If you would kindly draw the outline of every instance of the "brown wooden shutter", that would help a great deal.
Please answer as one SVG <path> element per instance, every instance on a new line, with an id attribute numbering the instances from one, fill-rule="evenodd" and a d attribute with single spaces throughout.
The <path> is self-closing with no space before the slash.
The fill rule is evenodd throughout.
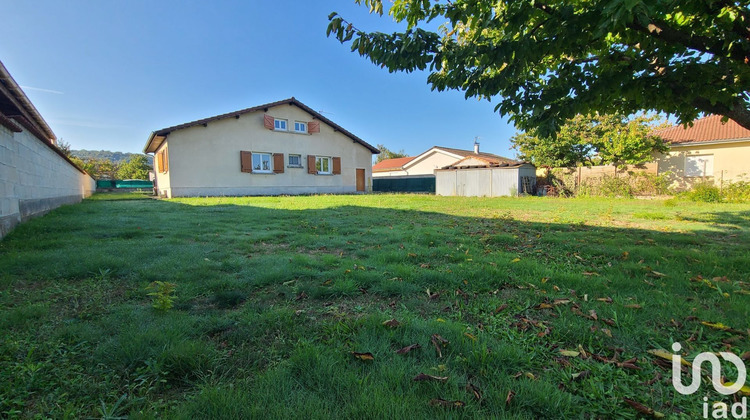
<path id="1" fill-rule="evenodd" d="M 341 174 L 341 158 L 339 157 L 333 157 L 332 159 L 333 163 L 333 167 L 332 172 L 335 175 Z"/>
<path id="2" fill-rule="evenodd" d="M 251 173 L 252 171 L 252 153 L 248 151 L 241 151 L 241 170 L 242 172 Z"/>
<path id="3" fill-rule="evenodd" d="M 317 174 L 316 163 L 316 157 L 313 155 L 308 155 L 307 161 L 308 169 L 308 173 L 311 174 Z"/>
<path id="4" fill-rule="evenodd" d="M 168 149 L 165 148 L 163 152 L 164 156 L 163 158 L 164 162 L 164 171 L 165 173 L 168 172 L 169 168 Z"/>
<path id="5" fill-rule="evenodd" d="M 274 153 L 273 156 L 274 161 L 273 164 L 273 172 L 276 173 L 284 173 L 284 154 L 282 153 Z"/>
<path id="6" fill-rule="evenodd" d="M 265 128 L 270 130 L 274 130 L 274 119 L 272 116 L 265 114 L 264 115 L 264 126 Z"/>
<path id="7" fill-rule="evenodd" d="M 163 173 L 164 171 L 164 156 L 163 151 L 157 153 L 157 164 L 158 168 L 157 169 L 159 173 Z"/>
<path id="8" fill-rule="evenodd" d="M 307 125 L 309 134 L 315 133 L 319 133 L 320 131 L 320 122 L 318 121 L 309 121 Z"/>

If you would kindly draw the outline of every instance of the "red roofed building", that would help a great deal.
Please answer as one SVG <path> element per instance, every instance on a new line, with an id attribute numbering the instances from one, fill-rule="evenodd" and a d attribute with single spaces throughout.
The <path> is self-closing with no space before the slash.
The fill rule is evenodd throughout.
<path id="1" fill-rule="evenodd" d="M 664 156 L 657 159 L 659 174 L 671 173 L 672 187 L 679 189 L 686 189 L 698 182 L 709 181 L 719 186 L 727 183 L 745 179 L 750 175 L 750 132 L 733 121 L 722 122 L 722 116 L 713 115 L 694 121 L 693 125 L 685 128 L 681 124 L 655 132 L 670 144 L 670 151 Z"/>

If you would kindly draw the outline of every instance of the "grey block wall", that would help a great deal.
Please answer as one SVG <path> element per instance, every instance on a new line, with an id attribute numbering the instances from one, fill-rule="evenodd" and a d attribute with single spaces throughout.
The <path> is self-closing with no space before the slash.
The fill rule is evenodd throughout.
<path id="1" fill-rule="evenodd" d="M 76 203 L 91 195 L 95 189 L 95 181 L 89 176 L 79 171 L 42 141 L 26 131 L 15 133 L 0 125 L 0 239 L 4 236 L 16 225 L 32 217 L 41 215 L 61 205 Z"/>

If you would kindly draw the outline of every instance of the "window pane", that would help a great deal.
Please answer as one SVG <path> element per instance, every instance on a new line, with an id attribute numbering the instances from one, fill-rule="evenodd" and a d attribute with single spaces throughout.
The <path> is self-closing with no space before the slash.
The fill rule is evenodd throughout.
<path id="1" fill-rule="evenodd" d="M 258 154 L 252 154 L 252 169 L 255 170 L 260 170 L 261 168 L 261 162 L 260 164 L 261 156 Z"/>
<path id="2" fill-rule="evenodd" d="M 322 160 L 323 166 L 323 172 L 329 172 L 329 160 L 330 159 L 326 158 Z"/>
<path id="3" fill-rule="evenodd" d="M 321 163 L 322 159 L 320 158 L 316 158 L 316 170 L 320 172 L 321 171 L 322 171 L 321 167 Z"/>

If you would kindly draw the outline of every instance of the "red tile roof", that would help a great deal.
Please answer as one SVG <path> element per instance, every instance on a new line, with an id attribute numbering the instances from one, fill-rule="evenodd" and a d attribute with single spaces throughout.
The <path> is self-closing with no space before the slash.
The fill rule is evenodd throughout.
<path id="1" fill-rule="evenodd" d="M 401 157 L 403 158 L 386 159 L 373 165 L 372 172 L 381 172 L 386 171 L 399 170 L 403 168 L 403 166 L 415 158 L 416 157 Z"/>
<path id="2" fill-rule="evenodd" d="M 671 144 L 677 144 L 699 142 L 710 142 L 743 139 L 750 139 L 750 130 L 746 129 L 730 119 L 725 123 L 721 122 L 722 116 L 718 115 L 712 115 L 694 121 L 693 126 L 685 128 L 681 125 L 678 125 L 654 132 Z"/>

